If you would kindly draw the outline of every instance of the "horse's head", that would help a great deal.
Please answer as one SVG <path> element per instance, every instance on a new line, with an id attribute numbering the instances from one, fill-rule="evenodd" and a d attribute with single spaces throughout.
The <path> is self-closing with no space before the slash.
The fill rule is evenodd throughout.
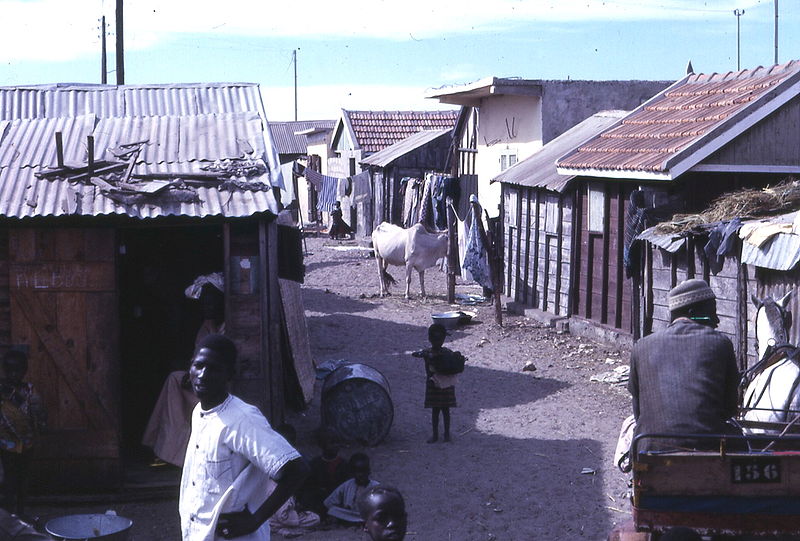
<path id="1" fill-rule="evenodd" d="M 792 314 L 786 307 L 794 290 L 791 290 L 780 299 L 776 301 L 769 297 L 759 299 L 752 295 L 751 299 L 757 309 L 755 320 L 756 347 L 759 360 L 763 359 L 771 348 L 777 345 L 789 343 L 789 332 L 792 322 Z"/>

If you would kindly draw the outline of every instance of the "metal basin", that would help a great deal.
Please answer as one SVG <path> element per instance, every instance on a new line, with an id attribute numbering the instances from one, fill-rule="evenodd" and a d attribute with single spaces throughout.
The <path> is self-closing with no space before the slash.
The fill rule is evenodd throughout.
<path id="1" fill-rule="evenodd" d="M 460 311 L 450 311 L 448 312 L 438 313 L 432 314 L 433 323 L 438 323 L 442 325 L 447 329 L 451 329 L 455 328 L 460 324 L 465 324 L 478 314 L 476 312 Z"/>
<path id="2" fill-rule="evenodd" d="M 133 523 L 131 519 L 111 514 L 76 514 L 52 519 L 46 523 L 45 529 L 54 539 L 68 541 L 78 540 L 89 541 L 128 541 L 129 533 Z"/>

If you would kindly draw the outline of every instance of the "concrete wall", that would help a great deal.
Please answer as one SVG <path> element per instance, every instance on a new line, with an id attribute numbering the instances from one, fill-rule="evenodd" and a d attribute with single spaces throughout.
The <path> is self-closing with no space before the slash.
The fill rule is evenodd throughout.
<path id="1" fill-rule="evenodd" d="M 542 112 L 541 101 L 538 97 L 501 95 L 481 99 L 478 135 L 476 170 L 478 177 L 478 194 L 481 204 L 492 217 L 498 216 L 501 199 L 501 189 L 498 183 L 490 184 L 490 180 L 501 172 L 501 154 L 516 154 L 517 162 L 527 158 L 542 146 Z"/>
<path id="2" fill-rule="evenodd" d="M 542 82 L 542 136 L 545 144 L 598 111 L 615 109 L 624 110 L 631 110 L 637 107 L 673 83 L 675 81 L 586 81 L 554 80 Z"/>

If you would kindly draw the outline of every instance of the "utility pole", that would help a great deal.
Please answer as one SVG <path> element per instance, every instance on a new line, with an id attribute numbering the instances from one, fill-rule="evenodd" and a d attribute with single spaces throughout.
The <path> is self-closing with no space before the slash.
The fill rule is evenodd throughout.
<path id="1" fill-rule="evenodd" d="M 123 19 L 123 0 L 116 0 L 116 85 L 124 85 L 124 58 Z"/>
<path id="2" fill-rule="evenodd" d="M 294 49 L 293 52 L 294 79 L 294 120 L 297 121 L 298 119 L 298 111 L 297 76 L 297 49 Z"/>
<path id="3" fill-rule="evenodd" d="M 104 14 L 101 19 L 101 84 L 107 84 L 107 53 L 106 30 L 106 19 Z"/>
<path id="4" fill-rule="evenodd" d="M 774 64 L 778 64 L 778 29 L 779 7 L 779 0 L 774 0 L 774 11 L 775 15 L 774 32 Z"/>
<path id="5" fill-rule="evenodd" d="M 745 14 L 745 10 L 734 9 L 733 12 L 736 17 L 737 23 L 737 71 L 741 69 L 740 64 L 740 17 Z"/>

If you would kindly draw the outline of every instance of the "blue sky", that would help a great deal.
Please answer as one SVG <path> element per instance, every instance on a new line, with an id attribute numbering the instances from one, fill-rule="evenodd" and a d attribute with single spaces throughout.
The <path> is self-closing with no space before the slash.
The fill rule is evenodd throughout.
<path id="1" fill-rule="evenodd" d="M 299 119 L 336 118 L 340 109 L 414 109 L 439 107 L 435 101 L 423 99 L 427 88 L 466 83 L 491 75 L 537 79 L 646 79 L 675 80 L 681 77 L 690 58 L 697 73 L 736 70 L 736 19 L 733 9 L 745 10 L 741 18 L 741 68 L 774 63 L 774 0 L 374 0 L 295 0 L 288 2 L 249 0 L 127 0 L 125 8 L 126 84 L 219 81 L 245 81 L 261 83 L 270 120 L 291 120 L 294 116 L 292 51 L 298 49 Z M 0 40 L 0 85 L 100 81 L 99 17 L 105 13 L 113 35 L 114 0 L 0 0 L 0 14 L 4 22 Z M 800 0 L 779 0 L 779 62 L 800 58 Z M 109 71 L 114 69 L 114 35 L 109 38 Z"/>

